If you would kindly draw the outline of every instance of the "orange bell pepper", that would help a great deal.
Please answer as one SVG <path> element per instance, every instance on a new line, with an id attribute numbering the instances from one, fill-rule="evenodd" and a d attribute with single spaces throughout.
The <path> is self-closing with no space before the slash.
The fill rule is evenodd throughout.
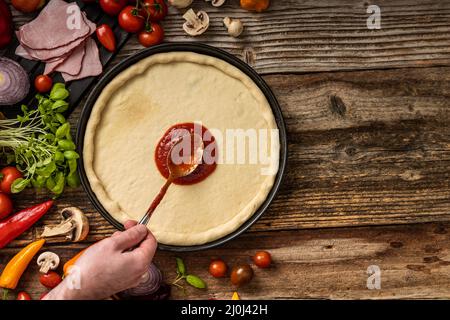
<path id="1" fill-rule="evenodd" d="M 81 251 L 72 258 L 65 263 L 63 267 L 63 272 L 64 276 L 67 276 L 69 272 L 70 267 L 74 265 L 76 262 L 88 248 L 85 249 Z"/>
<path id="2" fill-rule="evenodd" d="M 261 12 L 265 10 L 269 7 L 270 3 L 270 0 L 240 0 L 240 4 L 242 8 L 250 11 L 254 11 Z"/>
<path id="3" fill-rule="evenodd" d="M 0 287 L 7 289 L 15 289 L 22 275 L 35 255 L 37 254 L 44 244 L 46 240 L 42 239 L 31 243 L 24 248 L 12 258 L 3 271 L 0 277 Z"/>

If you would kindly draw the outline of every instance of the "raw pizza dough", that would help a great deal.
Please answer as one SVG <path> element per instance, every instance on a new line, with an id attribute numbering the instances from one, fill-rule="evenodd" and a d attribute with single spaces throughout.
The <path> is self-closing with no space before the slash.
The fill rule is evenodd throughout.
<path id="1" fill-rule="evenodd" d="M 142 60 L 121 73 L 104 88 L 92 110 L 85 135 L 83 159 L 87 175 L 92 189 L 106 210 L 121 223 L 129 219 L 140 220 L 152 200 L 165 182 L 154 161 L 154 153 L 156 145 L 167 129 L 177 123 L 190 122 L 200 122 L 209 129 L 219 130 L 225 135 L 226 129 L 278 129 L 269 104 L 264 95 L 253 81 L 237 68 L 221 60 L 209 56 L 188 52 L 173 52 L 154 55 Z M 266 198 L 273 185 L 276 175 L 261 175 L 261 169 L 271 167 L 273 172 L 277 172 L 279 163 L 279 139 L 269 142 L 274 153 L 269 164 L 218 164 L 216 170 L 202 182 L 192 185 L 172 185 L 151 219 L 148 226 L 160 243 L 185 246 L 203 244 L 220 238 L 234 231 L 253 215 Z M 220 151 L 222 146 L 217 140 Z"/>

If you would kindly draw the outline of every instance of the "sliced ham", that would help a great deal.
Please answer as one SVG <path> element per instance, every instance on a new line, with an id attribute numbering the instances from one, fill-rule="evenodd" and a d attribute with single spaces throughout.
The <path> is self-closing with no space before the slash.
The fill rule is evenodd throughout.
<path id="1" fill-rule="evenodd" d="M 82 64 L 79 74 L 75 75 L 71 75 L 67 73 L 62 72 L 62 76 L 66 82 L 77 80 L 88 77 L 92 76 L 96 76 L 101 74 L 103 70 L 99 55 L 99 51 L 95 42 L 91 37 L 86 40 L 86 46 L 85 53 Z"/>
<path id="2" fill-rule="evenodd" d="M 85 54 L 85 43 L 82 44 L 75 49 L 73 51 L 67 58 L 63 58 L 54 62 L 47 63 L 45 69 L 44 74 L 48 74 L 54 72 L 63 72 L 72 75 L 76 75 L 80 73 L 83 59 Z"/>
<path id="3" fill-rule="evenodd" d="M 18 35 L 19 40 L 23 49 L 27 52 L 29 56 L 36 60 L 46 61 L 50 61 L 63 56 L 68 56 L 74 49 L 78 47 L 84 43 L 87 37 L 94 33 L 96 29 L 96 25 L 83 16 L 83 20 L 89 28 L 88 34 L 84 37 L 82 37 L 70 42 L 68 42 L 64 45 L 56 48 L 50 49 L 41 49 L 31 48 L 22 42 L 23 37 L 24 39 L 24 31 L 19 30 Z"/>
<path id="4" fill-rule="evenodd" d="M 61 0 L 51 0 L 44 8 L 36 19 L 27 24 L 26 24 L 19 29 L 20 37 L 20 41 L 22 45 L 35 50 L 42 49 L 53 49 L 64 46 L 81 38 L 85 38 L 90 34 L 92 30 L 86 22 L 84 18 L 80 17 L 80 28 L 69 29 L 68 24 L 70 16 L 74 12 L 69 10 L 70 7 L 77 4 L 71 3 L 67 3 Z"/>
<path id="5" fill-rule="evenodd" d="M 16 49 L 16 54 L 26 59 L 34 60 L 38 60 L 46 63 L 44 74 L 56 72 L 60 72 L 66 81 L 78 80 L 86 77 L 99 75 L 102 71 L 102 67 L 97 46 L 94 40 L 90 36 L 96 31 L 96 25 L 89 20 L 84 12 L 80 16 L 80 27 L 73 30 L 69 29 L 67 22 L 70 14 L 75 14 L 79 8 L 75 10 L 69 10 L 70 7 L 76 5 L 76 2 L 67 3 L 61 0 L 50 0 L 46 7 L 44 8 L 36 19 L 21 27 L 16 33 L 20 44 Z"/>

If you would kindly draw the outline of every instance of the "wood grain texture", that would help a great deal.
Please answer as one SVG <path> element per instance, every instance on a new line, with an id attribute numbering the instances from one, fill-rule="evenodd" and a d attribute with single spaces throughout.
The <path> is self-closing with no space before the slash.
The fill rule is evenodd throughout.
<path id="1" fill-rule="evenodd" d="M 450 221 L 450 113 L 448 107 L 450 99 L 450 68 L 437 68 L 325 73 L 309 75 L 272 75 L 264 77 L 274 91 L 280 102 L 287 126 L 289 143 L 288 169 L 281 190 L 269 210 L 249 231 L 291 230 L 328 227 Z M 89 213 L 92 225 L 91 240 L 98 240 L 115 230 L 107 224 L 90 203 L 82 188 L 76 190 L 68 190 L 58 202 L 59 208 L 72 204 L 78 205 Z M 20 205 L 25 206 L 36 202 L 36 198 L 44 198 L 30 189 L 20 196 Z M 43 219 L 42 223 L 57 223 L 58 217 L 55 211 Z M 28 241 L 32 234 L 37 235 L 42 228 L 38 227 L 34 231 L 24 235 L 23 241 Z M 71 121 L 77 121 L 80 111 L 80 107 L 71 115 Z M 24 243 L 19 239 L 10 246 L 20 246 Z M 63 239 L 52 239 L 51 242 L 59 242 Z"/>
<path id="2" fill-rule="evenodd" d="M 210 290 L 203 292 L 189 288 L 186 295 L 175 289 L 174 298 L 230 298 L 233 289 L 226 280 L 211 279 L 206 273 L 210 257 L 221 256 L 231 265 L 247 260 L 257 249 L 271 250 L 277 265 L 266 271 L 256 270 L 256 281 L 240 292 L 243 298 L 450 298 L 448 274 L 450 262 L 449 242 L 450 212 L 450 1 L 377 1 L 382 10 L 382 30 L 366 29 L 366 8 L 370 1 L 314 1 L 274 0 L 269 11 L 261 14 L 249 13 L 239 9 L 236 1 L 229 0 L 224 7 L 216 9 L 198 0 L 193 7 L 205 9 L 213 19 L 210 30 L 201 37 L 191 38 L 183 34 L 181 14 L 172 8 L 164 25 L 168 42 L 190 41 L 206 43 L 226 50 L 249 62 L 263 75 L 279 100 L 287 124 L 289 144 L 288 168 L 283 186 L 267 213 L 244 235 L 220 248 L 184 255 L 190 271 L 207 279 Z M 51 211 L 31 230 L 0 251 L 0 271 L 9 258 L 23 246 L 39 236 L 44 224 L 57 223 L 59 210 L 69 205 L 76 205 L 83 209 L 90 219 L 91 232 L 85 244 L 69 244 L 62 238 L 49 239 L 46 248 L 57 252 L 65 261 L 86 245 L 104 238 L 115 231 L 96 211 L 81 188 L 69 188 Z M 226 15 L 242 18 L 247 29 L 241 39 L 228 37 L 220 21 Z M 18 210 L 48 198 L 47 193 L 29 190 L 14 198 Z M 37 269 L 33 264 L 20 284 L 36 298 L 44 290 L 37 281 Z M 366 290 L 367 267 L 372 264 L 379 265 L 382 271 L 382 290 Z M 157 262 L 169 280 L 174 277 L 174 253 L 158 252 Z M 115 60 L 115 64 L 141 48 L 133 37 Z M 16 27 L 32 18 L 14 12 Z M 80 105 L 69 118 L 74 127 L 81 110 Z M 401 226 L 374 226 L 381 224 L 409 224 Z M 366 225 L 371 227 L 335 228 Z M 420 225 L 411 223 L 434 222 Z"/>
<path id="3" fill-rule="evenodd" d="M 188 287 L 186 293 L 177 288 L 173 288 L 173 298 L 178 299 L 230 299 L 234 289 L 227 279 L 214 279 L 206 273 L 211 258 L 220 257 L 226 261 L 230 267 L 240 263 L 250 262 L 250 257 L 261 247 L 270 251 L 275 262 L 271 268 L 264 270 L 254 267 L 255 279 L 250 285 L 239 290 L 242 299 L 380 299 L 403 298 L 417 299 L 426 298 L 450 298 L 450 279 L 448 275 L 450 271 L 450 223 L 383 227 L 293 231 L 248 233 L 220 248 L 211 250 L 181 255 L 187 266 L 188 272 L 201 276 L 207 283 L 209 289 L 204 291 Z M 33 263 L 22 279 L 18 290 L 27 290 L 36 300 L 45 290 L 37 280 L 38 275 L 37 266 Z M 173 281 L 175 277 L 175 254 L 166 252 L 158 252 L 155 263 L 163 270 L 166 281 Z M 377 265 L 381 270 L 381 290 L 367 290 L 367 268 L 372 265 Z M 62 261 L 66 261 L 86 246 L 80 245 L 45 247 L 61 255 Z M 0 269 L 8 259 L 18 249 L 6 249 L 0 256 Z"/>
<path id="4" fill-rule="evenodd" d="M 182 28 L 184 21 L 182 17 L 183 12 L 170 7 L 169 15 L 163 23 L 167 42 L 187 41 L 204 43 L 224 49 L 249 62 L 259 73 L 304 72 L 411 67 L 423 67 L 441 65 L 450 65 L 450 1 L 446 0 L 423 1 L 417 0 L 381 0 L 374 3 L 364 0 L 335 0 L 327 1 L 273 0 L 268 11 L 261 13 L 251 13 L 240 9 L 238 0 L 228 0 L 224 6 L 215 8 L 201 1 L 195 1 L 192 6 L 196 10 L 203 9 L 210 15 L 211 25 L 204 35 L 194 38 L 187 35 Z M 231 38 L 221 22 L 225 16 L 241 19 L 245 26 L 244 34 L 238 39 Z M 370 15 L 366 11 L 369 4 L 377 4 L 381 10 L 381 30 L 371 30 L 367 29 L 367 20 Z M 142 49 L 135 36 L 120 53 L 120 59 Z M 34 15 L 24 15 L 13 9 L 16 27 L 30 20 Z"/>

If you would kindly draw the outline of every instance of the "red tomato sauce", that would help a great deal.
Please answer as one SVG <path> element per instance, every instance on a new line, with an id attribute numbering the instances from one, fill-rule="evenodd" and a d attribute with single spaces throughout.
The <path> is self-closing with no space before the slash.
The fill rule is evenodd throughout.
<path id="1" fill-rule="evenodd" d="M 169 170 L 167 164 L 169 153 L 172 147 L 179 139 L 187 134 L 187 130 L 190 133 L 194 133 L 194 125 L 198 127 L 196 133 L 202 136 L 205 150 L 212 150 L 210 153 L 210 158 L 215 161 L 209 161 L 205 164 L 205 156 L 202 160 L 202 162 L 191 175 L 174 180 L 173 184 L 184 185 L 190 185 L 198 183 L 202 181 L 212 174 L 216 168 L 217 151 L 215 139 L 210 133 L 206 134 L 208 139 L 205 139 L 205 133 L 209 131 L 207 128 L 199 124 L 189 123 L 181 123 L 173 126 L 168 129 L 158 143 L 155 150 L 155 163 L 161 175 L 167 179 L 169 176 Z M 201 135 L 199 129 L 201 127 Z"/>

